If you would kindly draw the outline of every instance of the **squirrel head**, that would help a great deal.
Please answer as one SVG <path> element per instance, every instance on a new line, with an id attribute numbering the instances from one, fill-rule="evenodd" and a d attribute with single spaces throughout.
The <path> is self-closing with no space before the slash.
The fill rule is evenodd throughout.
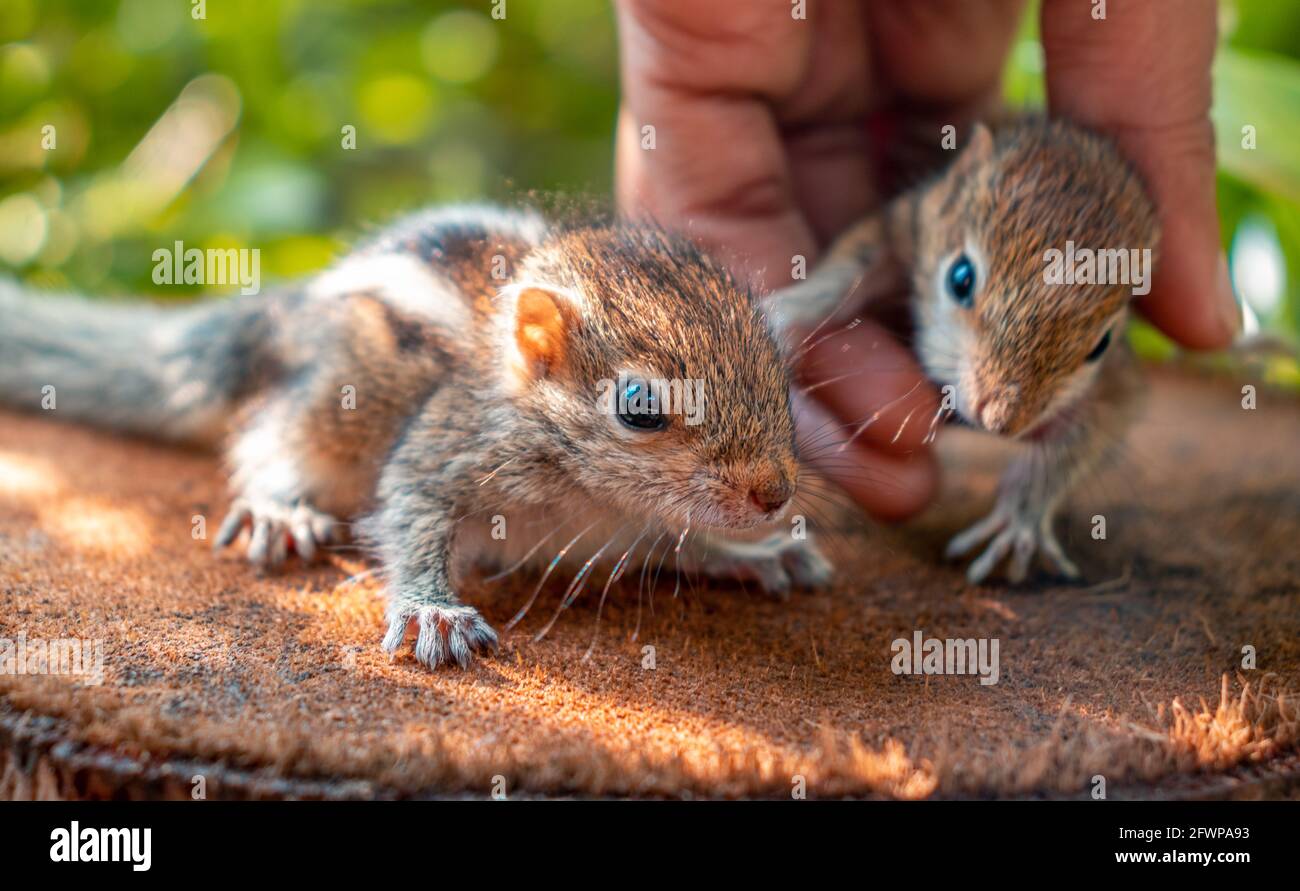
<path id="1" fill-rule="evenodd" d="M 995 135 L 977 124 L 972 139 L 934 187 L 926 191 L 919 202 L 913 286 L 917 294 L 917 351 L 928 373 L 941 385 L 952 386 L 953 407 L 967 422 L 1003 435 L 1031 435 L 1087 391 L 1112 341 L 1121 338 L 1130 298 L 1148 289 L 1159 236 L 1155 212 L 1139 178 L 1105 139 L 1065 123 L 1040 121 L 1014 126 Z"/>
<path id="2" fill-rule="evenodd" d="M 798 475 L 787 369 L 751 294 L 690 242 L 649 226 L 622 223 L 565 232 L 541 245 L 524 262 L 515 282 L 502 291 L 507 386 L 520 422 L 534 428 L 557 468 L 594 497 L 620 505 L 629 516 L 657 516 L 679 525 L 748 528 L 775 521 L 794 495 Z"/>

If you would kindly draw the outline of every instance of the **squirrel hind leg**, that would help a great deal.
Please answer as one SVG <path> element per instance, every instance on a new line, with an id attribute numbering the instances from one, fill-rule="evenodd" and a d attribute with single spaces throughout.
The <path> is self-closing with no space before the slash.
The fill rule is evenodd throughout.
<path id="1" fill-rule="evenodd" d="M 236 437 L 228 453 L 235 496 L 214 542 L 216 551 L 231 546 L 245 528 L 250 531 L 245 552 L 250 563 L 263 569 L 274 569 L 285 563 L 291 548 L 305 563 L 316 559 L 326 547 L 344 541 L 346 527 L 326 507 L 344 506 L 336 496 L 345 472 L 331 470 L 313 458 L 313 451 L 295 434 L 297 418 L 291 397 L 281 394 L 262 403 L 260 414 Z"/>
<path id="2" fill-rule="evenodd" d="M 230 546 L 245 528 L 251 530 L 246 553 L 249 562 L 266 569 L 278 568 L 287 559 L 290 545 L 303 562 L 313 562 L 324 548 L 341 541 L 343 526 L 332 516 L 317 510 L 305 502 L 290 503 L 278 500 L 253 497 L 240 497 L 235 500 L 224 519 L 214 544 L 217 550 Z"/>

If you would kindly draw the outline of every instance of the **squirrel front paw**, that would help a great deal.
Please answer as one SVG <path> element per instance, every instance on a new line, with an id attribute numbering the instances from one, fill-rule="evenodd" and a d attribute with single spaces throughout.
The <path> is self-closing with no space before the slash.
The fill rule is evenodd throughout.
<path id="1" fill-rule="evenodd" d="M 971 584 L 982 583 L 1004 559 L 1010 555 L 1006 576 L 1009 581 L 1018 584 L 1025 579 L 1034 557 L 1038 554 L 1056 573 L 1071 579 L 1079 578 L 1079 569 L 1065 554 L 1052 529 L 1052 512 L 1031 511 L 1018 507 L 1011 500 L 1000 500 L 992 512 L 985 518 L 953 537 L 946 548 L 945 556 L 950 559 L 958 558 L 972 551 L 980 544 L 988 542 L 987 546 L 968 568 L 967 577 Z"/>
<path id="2" fill-rule="evenodd" d="M 421 605 L 406 603 L 391 605 L 387 617 L 389 625 L 382 647 L 392 655 L 403 644 L 409 627 L 414 624 L 417 630 L 413 652 L 416 659 L 430 668 L 437 668 L 454 660 L 462 669 L 468 666 L 474 653 L 494 650 L 498 643 L 497 633 L 474 608 L 463 604 L 447 605 Z"/>
<path id="3" fill-rule="evenodd" d="M 309 562 L 315 558 L 318 549 L 335 541 L 340 527 L 336 519 L 302 502 L 287 503 L 273 499 L 241 497 L 233 503 L 221 526 L 214 543 L 214 550 L 228 547 L 246 526 L 251 530 L 246 553 L 250 563 L 265 569 L 272 569 L 281 565 L 287 557 L 290 543 L 303 561 Z"/>
<path id="4" fill-rule="evenodd" d="M 713 544 L 709 551 L 697 558 L 696 569 L 712 578 L 756 581 L 765 593 L 786 598 L 792 586 L 814 589 L 826 588 L 833 576 L 833 567 L 811 540 L 793 538 L 785 533 L 779 533 L 757 542 L 727 541 Z"/>

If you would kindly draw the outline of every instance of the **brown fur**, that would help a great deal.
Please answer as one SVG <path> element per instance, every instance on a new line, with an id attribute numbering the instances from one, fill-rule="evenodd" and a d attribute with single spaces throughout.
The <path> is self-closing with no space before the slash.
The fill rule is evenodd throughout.
<path id="1" fill-rule="evenodd" d="M 337 538 L 337 519 L 363 518 L 365 536 L 382 563 L 391 601 L 385 648 L 396 650 L 414 625 L 416 658 L 430 666 L 460 662 L 496 643 L 496 633 L 455 596 L 458 570 L 469 559 L 508 564 L 522 551 L 544 564 L 572 534 L 597 526 L 602 545 L 571 556 L 595 559 L 666 538 L 680 564 L 705 572 L 748 575 L 770 590 L 828 581 L 830 569 L 810 543 L 775 530 L 766 542 L 685 542 L 688 530 L 758 530 L 778 520 L 798 481 L 786 368 L 750 293 L 685 239 L 633 223 L 556 229 L 533 215 L 479 207 L 425 212 L 395 224 L 319 277 L 256 306 L 193 316 L 226 336 L 222 325 L 248 325 L 257 332 L 185 371 L 211 397 L 197 408 L 229 421 L 234 504 L 216 539 L 224 547 L 249 528 L 248 559 L 262 567 L 279 566 L 293 548 L 306 559 Z M 699 380 L 705 397 L 701 417 L 665 414 L 662 429 L 640 430 L 616 417 L 602 396 L 624 371 L 652 380 Z M 83 385 L 117 348 L 91 343 L 104 323 L 91 318 L 75 379 L 60 372 L 54 350 L 48 376 L 76 405 L 101 403 Z M 146 353 L 129 357 L 141 380 L 128 391 L 171 396 Z M 267 372 L 249 392 L 221 385 L 227 379 L 243 380 L 249 369 L 227 367 L 242 355 Z M 153 416 L 129 404 L 100 416 L 145 428 Z M 168 343 L 200 340 L 186 315 L 179 315 Z M 32 333 L 9 348 L 45 355 L 47 339 Z M 180 436 L 202 427 L 186 414 L 167 419 Z M 36 302 L 14 294 L 15 312 L 36 316 Z M 484 534 L 488 521 L 505 523 L 505 540 Z M 544 551 L 527 547 L 558 532 L 561 539 Z M 35 380 L 15 389 L 40 392 Z M 133 331 L 129 316 L 113 323 Z"/>
<path id="2" fill-rule="evenodd" d="M 810 280 L 769 297 L 770 310 L 783 327 L 808 327 L 840 314 L 844 295 L 861 281 L 866 300 L 909 288 L 916 327 L 915 352 L 929 375 L 956 402 L 950 407 L 972 424 L 1025 441 L 1028 448 L 1009 470 L 998 506 L 988 520 L 954 539 L 949 553 L 958 554 L 991 537 L 989 548 L 971 567 L 971 580 L 980 581 L 1008 554 L 1013 581 L 1023 578 L 1036 551 L 1063 575 L 1077 572 L 1052 537 L 1051 519 L 1063 495 L 1116 445 L 1131 419 L 1140 385 L 1131 356 L 1121 341 L 1131 286 L 1046 282 L 1046 251 L 1067 249 L 1067 242 L 1092 250 L 1158 248 L 1156 213 L 1138 177 L 1104 138 L 1061 121 L 1031 118 L 1012 121 L 993 133 L 981 125 L 949 168 L 850 229 L 838 240 Z M 977 283 L 970 307 L 960 306 L 944 288 L 944 273 L 962 252 L 977 265 Z M 1112 343 L 1095 363 L 1087 360 L 1109 331 Z"/>
<path id="3" fill-rule="evenodd" d="M 977 345 L 973 360 L 976 389 L 983 394 L 1006 386 L 1015 388 L 1014 407 L 1003 432 L 1017 434 L 1039 415 L 1096 344 L 1105 324 L 1127 305 L 1128 285 L 1049 286 L 1043 282 L 1044 254 L 1051 248 L 1063 249 L 1068 241 L 1087 248 L 1156 248 L 1157 227 L 1153 208 L 1138 177 L 1103 138 L 1060 122 L 1031 121 L 1009 126 L 991 139 L 983 130 L 941 182 L 921 198 L 912 273 L 914 293 L 939 300 L 932 286 L 942 260 L 962 248 L 967 239 L 983 247 L 990 264 L 974 308 L 962 315 Z"/>

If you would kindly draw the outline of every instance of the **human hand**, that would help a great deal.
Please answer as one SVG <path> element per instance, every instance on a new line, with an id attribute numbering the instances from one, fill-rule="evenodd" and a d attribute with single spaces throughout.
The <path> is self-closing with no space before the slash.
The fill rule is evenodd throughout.
<path id="1" fill-rule="evenodd" d="M 875 136 L 894 132 L 906 120 L 970 122 L 997 105 L 1001 71 L 1022 7 L 1022 0 L 870 0 L 817 5 L 804 20 L 794 19 L 790 0 L 619 0 L 624 95 L 618 135 L 618 195 L 623 207 L 689 226 L 692 232 L 767 290 L 787 285 L 794 256 L 813 262 L 819 247 L 876 206 L 882 198 L 873 165 L 883 154 Z M 1110 5 L 1107 20 L 1092 20 L 1090 4 L 1045 0 L 1042 26 L 1051 110 L 1111 135 L 1146 177 L 1161 213 L 1165 235 L 1161 273 L 1141 308 L 1165 332 L 1188 347 L 1224 346 L 1235 332 L 1236 310 L 1218 248 L 1209 76 L 1216 26 L 1213 0 L 1158 0 Z M 813 340 L 796 365 L 808 395 L 795 402 L 811 461 L 876 516 L 898 518 L 915 513 L 930 499 L 938 476 L 923 439 L 938 402 L 909 353 L 871 322 Z M 654 127 L 654 150 L 642 149 L 642 126 Z M 839 445 L 878 411 L 879 417 L 842 450 Z"/>

